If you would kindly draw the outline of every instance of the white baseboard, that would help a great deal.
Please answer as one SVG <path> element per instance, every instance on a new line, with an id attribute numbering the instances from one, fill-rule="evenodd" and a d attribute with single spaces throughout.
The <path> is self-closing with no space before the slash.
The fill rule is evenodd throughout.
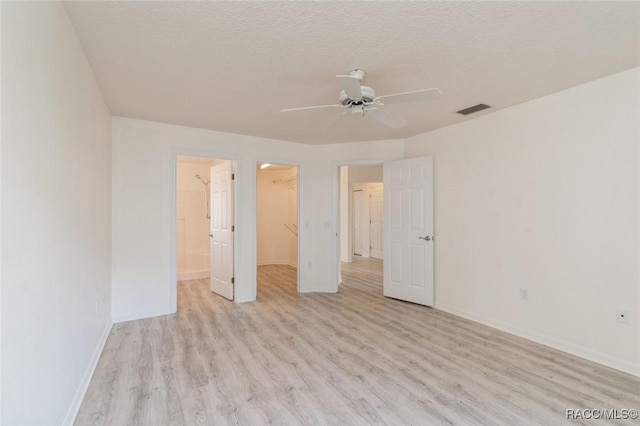
<path id="1" fill-rule="evenodd" d="M 450 306 L 436 304 L 435 308 L 442 311 L 509 333 L 559 350 L 603 365 L 632 375 L 640 377 L 640 366 L 633 363 L 593 351 L 587 348 L 560 340 L 556 338 L 516 327 L 510 324 L 485 318 L 469 312 Z"/>
<path id="2" fill-rule="evenodd" d="M 197 271 L 193 272 L 189 272 L 179 273 L 177 275 L 177 281 L 192 280 L 196 279 L 209 278 L 210 276 L 210 272 L 208 271 Z"/>
<path id="3" fill-rule="evenodd" d="M 63 426 L 72 426 L 75 420 L 82 402 L 90 383 L 92 377 L 94 373 L 103 350 L 113 325 L 113 321 L 109 321 L 102 333 L 80 383 L 76 391 L 66 415 L 62 423 Z"/>
<path id="4" fill-rule="evenodd" d="M 300 291 L 301 294 L 306 293 L 311 293 L 315 292 L 320 293 L 337 293 L 338 291 L 337 285 L 336 287 L 332 289 L 324 288 L 308 288 Z"/>
<path id="5" fill-rule="evenodd" d="M 156 311 L 151 311 L 139 313 L 123 315 L 118 316 L 114 316 L 112 320 L 114 324 L 124 322 L 136 320 L 140 319 L 144 319 L 158 316 L 167 315 L 176 313 L 169 308 L 160 310 Z"/>

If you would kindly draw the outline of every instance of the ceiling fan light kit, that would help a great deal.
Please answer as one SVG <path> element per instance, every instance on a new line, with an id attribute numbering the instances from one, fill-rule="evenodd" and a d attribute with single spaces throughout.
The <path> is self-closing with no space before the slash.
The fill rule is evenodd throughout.
<path id="1" fill-rule="evenodd" d="M 376 97 L 374 89 L 368 86 L 360 85 L 367 72 L 360 69 L 354 69 L 346 75 L 337 75 L 336 78 L 342 90 L 338 93 L 339 104 L 313 106 L 309 107 L 293 108 L 281 110 L 281 112 L 287 112 L 305 110 L 331 108 L 345 108 L 353 115 L 366 116 L 388 127 L 396 129 L 405 126 L 407 121 L 379 108 L 386 104 L 413 102 L 434 99 L 443 93 L 437 88 L 424 89 L 381 96 Z"/>

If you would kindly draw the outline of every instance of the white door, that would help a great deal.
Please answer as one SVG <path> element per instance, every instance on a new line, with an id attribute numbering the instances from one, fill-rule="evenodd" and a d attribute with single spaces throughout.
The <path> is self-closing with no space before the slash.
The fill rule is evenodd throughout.
<path id="1" fill-rule="evenodd" d="M 233 185 L 232 164 L 230 160 L 223 164 L 210 167 L 210 204 L 211 208 L 210 227 L 210 290 L 230 300 L 233 300 L 234 288 L 233 225 Z"/>
<path id="2" fill-rule="evenodd" d="M 383 259 L 383 184 L 371 184 L 370 187 L 369 209 L 370 217 L 370 256 L 379 259 Z"/>
<path id="3" fill-rule="evenodd" d="M 433 212 L 433 157 L 421 157 L 384 163 L 384 235 L 383 292 L 385 296 L 433 307 L 434 299 L 434 269 Z"/>
<path id="4" fill-rule="evenodd" d="M 364 232 L 362 224 L 362 219 L 364 212 L 363 204 L 364 202 L 364 191 L 358 190 L 353 192 L 354 216 L 354 241 L 353 254 L 362 256 L 364 249 Z"/>

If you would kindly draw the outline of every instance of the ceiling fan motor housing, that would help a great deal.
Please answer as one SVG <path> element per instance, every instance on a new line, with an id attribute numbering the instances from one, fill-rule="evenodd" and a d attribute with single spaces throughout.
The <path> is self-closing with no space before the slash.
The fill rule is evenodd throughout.
<path id="1" fill-rule="evenodd" d="M 362 99 L 353 99 L 348 96 L 344 90 L 340 92 L 339 98 L 342 105 L 345 106 L 360 105 L 372 103 L 375 97 L 375 91 L 370 87 L 362 85 L 360 86 L 362 94 Z"/>

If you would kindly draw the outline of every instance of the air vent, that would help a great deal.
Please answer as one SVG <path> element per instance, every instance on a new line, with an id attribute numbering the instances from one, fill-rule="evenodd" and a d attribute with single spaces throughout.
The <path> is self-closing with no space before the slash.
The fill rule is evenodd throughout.
<path id="1" fill-rule="evenodd" d="M 458 111 L 456 112 L 463 115 L 467 115 L 490 108 L 490 106 L 485 104 L 480 103 L 480 104 L 475 105 Z"/>

